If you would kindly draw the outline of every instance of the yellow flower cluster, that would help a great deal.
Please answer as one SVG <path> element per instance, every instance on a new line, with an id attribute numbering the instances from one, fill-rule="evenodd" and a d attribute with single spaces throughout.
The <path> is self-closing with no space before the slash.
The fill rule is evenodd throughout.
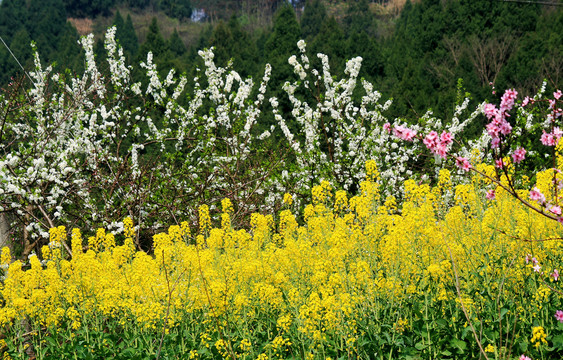
<path id="1" fill-rule="evenodd" d="M 236 230 L 230 225 L 234 207 L 229 199 L 223 201 L 219 227 L 214 227 L 207 205 L 199 208 L 199 229 L 193 232 L 185 222 L 154 236 L 154 251 L 151 255 L 134 249 L 135 228 L 130 218 L 124 219 L 124 233 L 118 237 L 99 228 L 84 244 L 80 230 L 74 229 L 71 234 L 72 257 L 65 257 L 66 231 L 62 226 L 50 230 L 50 245 L 43 249 L 44 265 L 37 256 L 30 257 L 30 270 L 24 270 L 22 261 L 11 262 L 9 250 L 3 249 L 0 260 L 6 275 L 0 294 L 5 304 L 0 310 L 0 326 L 9 325 L 24 317 L 47 328 L 60 327 L 78 331 L 89 317 L 101 316 L 121 324 L 134 323 L 146 330 L 167 328 L 170 332 L 182 321 L 196 315 L 205 331 L 197 335 L 202 343 L 227 357 L 232 352 L 247 354 L 252 351 L 254 324 L 265 318 L 272 318 L 267 356 L 284 358 L 289 348 L 299 341 L 304 354 L 316 354 L 323 345 L 342 339 L 341 350 L 352 355 L 363 330 L 357 324 L 372 317 L 379 304 L 399 304 L 413 296 L 428 298 L 428 306 L 444 310 L 452 306 L 458 309 L 463 305 L 471 315 L 478 312 L 487 304 L 480 291 L 486 285 L 491 292 L 498 291 L 499 282 L 493 279 L 503 279 L 504 294 L 520 294 L 530 271 L 523 266 L 514 266 L 514 258 L 521 259 L 531 250 L 522 245 L 521 238 L 540 238 L 555 233 L 559 225 L 524 207 L 500 189 L 494 202 L 485 200 L 480 180 L 452 188 L 449 172 L 441 171 L 437 188 L 410 180 L 406 182 L 404 200 L 401 206 L 391 196 L 381 202 L 377 169 L 372 161 L 367 163 L 367 180 L 361 184 L 359 195 L 350 198 L 342 191 L 336 191 L 331 205 L 333 186 L 324 181 L 313 189 L 313 203 L 306 207 L 302 226 L 290 209 L 280 211 L 277 222 L 273 216 L 252 214 L 249 230 Z M 542 242 L 534 245 L 533 254 L 539 259 L 562 254 L 560 242 Z M 413 317 L 394 317 L 389 326 L 399 335 L 411 328 Z M 235 338 L 211 337 L 229 324 L 239 326 Z M 537 346 L 546 342 L 544 329 L 534 328 L 532 342 Z M 451 190 L 455 197 L 452 206 L 443 206 L 441 194 Z M 461 301 L 453 286 L 455 275 L 464 280 L 460 285 Z M 543 287 L 538 293 L 537 301 L 545 301 L 547 294 Z M 285 203 L 291 205 L 291 196 L 284 196 Z M 255 358 L 267 355 L 255 353 Z"/>
<path id="2" fill-rule="evenodd" d="M 546 334 L 544 329 L 542 326 L 532 327 L 532 334 L 531 343 L 537 348 L 541 346 L 542 345 L 547 345 Z"/>

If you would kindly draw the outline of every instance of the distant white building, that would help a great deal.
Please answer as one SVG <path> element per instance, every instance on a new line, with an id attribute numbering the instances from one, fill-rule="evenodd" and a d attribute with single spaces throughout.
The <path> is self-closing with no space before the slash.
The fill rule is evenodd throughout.
<path id="1" fill-rule="evenodd" d="M 194 8 L 193 10 L 192 8 L 192 13 L 190 18 L 192 22 L 200 22 L 205 20 L 207 16 L 204 10 L 205 9 L 200 9 Z"/>

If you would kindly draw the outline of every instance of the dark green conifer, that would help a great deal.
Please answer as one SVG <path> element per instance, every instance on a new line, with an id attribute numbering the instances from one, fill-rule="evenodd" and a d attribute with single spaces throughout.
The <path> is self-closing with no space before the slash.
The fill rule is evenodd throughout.
<path id="1" fill-rule="evenodd" d="M 25 0 L 3 0 L 0 4 L 0 34 L 4 39 L 6 41 L 10 41 L 15 34 L 27 25 L 28 13 L 27 5 Z"/>
<path id="2" fill-rule="evenodd" d="M 59 70 L 62 71 L 68 69 L 76 73 L 81 73 L 83 70 L 83 66 L 84 60 L 82 54 L 82 49 L 78 43 L 79 35 L 75 27 L 70 22 L 66 22 L 64 31 L 58 44 L 58 51 L 57 58 L 59 66 Z"/>
<path id="3" fill-rule="evenodd" d="M 146 55 L 150 50 L 153 54 L 154 58 L 158 58 L 160 56 L 164 54 L 167 49 L 167 45 L 161 34 L 156 17 L 154 17 L 149 28 L 147 36 L 145 41 L 142 45 L 140 49 L 139 54 L 141 56 L 141 60 L 146 60 Z"/>
<path id="4" fill-rule="evenodd" d="M 137 54 L 139 49 L 139 43 L 137 35 L 134 27 L 132 21 L 130 14 L 128 14 L 125 22 L 123 30 L 119 38 L 124 49 L 125 54 L 129 56 L 130 58 L 134 58 Z"/>
<path id="5" fill-rule="evenodd" d="M 316 55 L 318 53 L 326 54 L 329 58 L 331 67 L 331 72 L 335 74 L 342 74 L 344 69 L 344 62 L 346 55 L 346 43 L 342 29 L 333 16 L 324 21 L 320 30 L 312 42 L 309 53 L 311 61 L 318 62 L 319 60 Z"/>
<path id="6" fill-rule="evenodd" d="M 180 37 L 176 28 L 175 27 L 174 31 L 168 41 L 168 47 L 173 56 L 178 57 L 179 57 L 185 54 L 187 50 L 185 45 L 183 41 Z"/>
<path id="7" fill-rule="evenodd" d="M 301 22 L 302 38 L 308 42 L 320 33 L 321 29 L 323 23 L 327 17 L 326 10 L 321 0 L 308 0 L 305 6 L 305 9 L 301 18 Z"/>
<path id="8" fill-rule="evenodd" d="M 377 26 L 374 14 L 371 13 L 368 2 L 367 0 L 352 0 L 348 8 L 344 21 L 348 35 L 349 34 L 364 32 L 371 36 L 375 36 L 377 32 Z"/>

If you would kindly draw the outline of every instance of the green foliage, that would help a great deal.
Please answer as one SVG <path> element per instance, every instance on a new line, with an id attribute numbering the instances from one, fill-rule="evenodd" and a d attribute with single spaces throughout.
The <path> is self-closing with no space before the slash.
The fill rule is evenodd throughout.
<path id="1" fill-rule="evenodd" d="M 128 16 L 125 22 L 119 11 L 117 11 L 114 18 L 113 23 L 117 30 L 116 33 L 116 38 L 123 49 L 126 58 L 130 61 L 137 56 L 137 53 L 139 49 L 139 44 L 138 40 L 132 20 L 130 14 L 126 15 Z"/>
<path id="2" fill-rule="evenodd" d="M 108 16 L 110 13 L 110 8 L 115 4 L 115 0 L 64 0 L 64 6 L 69 15 L 75 17 L 92 17 L 102 14 L 100 15 Z"/>
<path id="3" fill-rule="evenodd" d="M 141 46 L 139 52 L 139 56 L 141 61 L 146 60 L 147 53 L 150 51 L 157 60 L 166 52 L 167 48 L 167 44 L 161 34 L 157 19 L 156 17 L 153 17 L 146 38 L 145 42 Z"/>
<path id="4" fill-rule="evenodd" d="M 62 0 L 48 0 L 40 2 L 32 1 L 28 11 L 29 15 L 26 27 L 29 29 L 30 37 L 37 43 L 38 49 L 49 50 L 49 52 L 44 55 L 50 58 L 52 57 L 52 52 L 56 51 L 58 41 L 65 30 L 66 20 L 66 13 L 63 5 Z"/>
<path id="5" fill-rule="evenodd" d="M 82 53 L 82 50 L 78 43 L 79 37 L 78 32 L 70 22 L 67 22 L 58 45 L 58 54 L 59 64 L 62 69 L 68 69 L 76 73 L 82 73 L 84 65 Z"/>
<path id="6" fill-rule="evenodd" d="M 376 35 L 377 29 L 375 18 L 369 9 L 368 2 L 367 0 L 352 0 L 344 18 L 344 23 L 346 26 L 347 33 L 350 34 L 365 32 L 372 37 Z"/>
<path id="7" fill-rule="evenodd" d="M 116 36 L 123 48 L 128 63 L 145 59 L 148 51 L 152 51 L 157 62 L 167 69 L 174 67 L 192 73 L 197 62 L 197 50 L 214 45 L 218 64 L 225 65 L 230 59 L 242 76 L 259 76 L 263 63 L 273 64 L 272 84 L 275 88 L 294 77 L 287 63 L 287 57 L 297 51 L 295 44 L 301 38 L 305 39 L 313 53 L 318 51 L 328 54 L 334 68 L 341 70 L 345 60 L 360 55 L 363 59 L 362 76 L 376 84 L 384 95 L 394 97 L 396 116 L 415 119 L 430 107 L 437 115 L 450 116 L 453 110 L 448 104 L 455 98 L 456 80 L 461 77 L 477 103 L 490 96 L 490 81 L 498 88 L 515 88 L 521 92 L 531 92 L 544 77 L 556 87 L 562 82 L 561 65 L 563 16 L 560 8 L 548 8 L 535 4 L 479 0 L 462 0 L 442 1 L 436 0 L 408 1 L 396 19 L 375 14 L 367 0 L 339 1 L 313 0 L 291 4 L 297 7 L 305 6 L 299 23 L 289 2 L 270 0 L 258 4 L 230 3 L 215 1 L 207 3 L 213 23 L 202 27 L 200 37 L 188 44 L 185 28 L 174 25 L 179 31 L 164 40 L 156 23 L 151 24 L 145 41 L 140 47 L 130 15 L 126 19 L 117 11 L 113 21 L 118 30 Z M 66 16 L 85 16 L 108 15 L 114 5 L 147 12 L 161 11 L 170 16 L 186 21 L 191 12 L 192 2 L 188 0 L 99 0 L 86 3 L 82 0 L 55 0 L 27 2 L 22 0 L 3 0 L 0 6 L 0 30 L 7 45 L 16 47 L 22 64 L 30 64 L 29 50 L 23 51 L 31 40 L 36 41 L 43 62 L 80 67 L 80 60 L 72 59 L 77 49 L 71 43 L 74 35 L 66 23 Z M 21 70 L 6 49 L 0 49 L 0 82 L 5 84 L 10 77 Z M 250 26 L 254 19 L 277 8 L 272 28 Z M 387 29 L 394 29 L 387 38 L 378 38 L 378 27 L 382 24 Z M 283 109 L 287 110 L 285 100 L 281 99 Z M 487 60 L 479 64 L 479 58 Z"/>
<path id="8" fill-rule="evenodd" d="M 321 0 L 310 0 L 306 3 L 301 22 L 302 38 L 307 41 L 311 40 L 320 33 L 323 22 L 326 19 L 327 15 L 325 7 Z"/>
<path id="9" fill-rule="evenodd" d="M 3 0 L 0 4 L 0 26 L 1 36 L 5 38 L 12 38 L 21 28 L 26 26 L 28 17 L 28 12 L 26 2 L 25 0 Z"/>
<path id="10" fill-rule="evenodd" d="M 272 68 L 272 73 L 270 83 L 269 95 L 277 97 L 280 102 L 280 107 L 283 113 L 287 114 L 290 108 L 289 100 L 282 89 L 282 85 L 287 81 L 291 81 L 294 77 L 293 70 L 287 61 L 290 56 L 298 53 L 297 43 L 300 39 L 301 35 L 300 25 L 297 21 L 295 13 L 292 7 L 288 4 L 283 4 L 277 12 L 274 21 L 273 31 L 269 36 L 264 46 L 265 62 L 271 64 Z"/>
<path id="11" fill-rule="evenodd" d="M 285 62 L 288 56 L 298 51 L 296 43 L 300 38 L 301 35 L 300 26 L 296 18 L 293 8 L 289 5 L 285 3 L 278 11 L 275 16 L 272 33 L 265 45 L 265 49 L 270 59 L 277 60 L 285 56 Z"/>
<path id="12" fill-rule="evenodd" d="M 168 48 L 174 57 L 179 57 L 183 55 L 187 52 L 187 49 L 183 41 L 180 37 L 176 28 L 174 31 L 168 41 Z"/>
<path id="13" fill-rule="evenodd" d="M 190 0 L 160 0 L 159 4 L 159 8 L 163 10 L 168 16 L 180 19 L 180 20 L 189 18 L 192 12 L 192 8 Z"/>
<path id="14" fill-rule="evenodd" d="M 313 54 L 322 53 L 330 56 L 331 68 L 339 73 L 343 72 L 345 60 L 352 58 L 348 56 L 345 37 L 342 29 L 333 16 L 324 21 L 318 34 L 314 39 L 311 45 L 311 53 Z M 315 56 L 310 60 L 315 64 L 320 64 L 319 59 Z M 357 54 L 351 57 L 360 55 Z"/>
<path id="15" fill-rule="evenodd" d="M 233 61 L 233 66 L 241 75 L 245 77 L 256 74 L 258 69 L 258 51 L 256 43 L 249 33 L 242 29 L 240 25 L 239 20 L 236 16 L 232 16 L 228 23 L 220 21 L 213 31 L 210 41 L 210 45 L 214 47 L 214 51 L 216 60 L 219 65 L 224 66 L 231 60 Z"/>

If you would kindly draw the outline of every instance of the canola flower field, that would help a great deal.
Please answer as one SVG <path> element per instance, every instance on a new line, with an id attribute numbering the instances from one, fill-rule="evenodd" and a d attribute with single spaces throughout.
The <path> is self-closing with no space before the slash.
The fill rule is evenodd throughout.
<path id="1" fill-rule="evenodd" d="M 154 251 L 150 254 L 134 249 L 135 226 L 130 218 L 124 219 L 124 233 L 116 236 L 100 228 L 87 240 L 77 228 L 68 235 L 64 226 L 50 229 L 50 245 L 43 248 L 42 258 L 31 256 L 28 263 L 12 261 L 7 247 L 2 251 L 1 262 L 4 275 L 0 292 L 0 349 L 4 359 L 152 359 L 486 359 L 556 359 L 563 355 L 563 318 L 559 272 L 562 252 L 561 225 L 526 207 L 498 187 L 494 199 L 486 199 L 486 189 L 492 184 L 477 174 L 468 183 L 452 186 L 450 171 L 441 169 L 436 186 L 406 181 L 404 198 L 383 197 L 375 161 L 368 161 L 360 195 L 349 198 L 345 191 L 334 191 L 328 182 L 322 182 L 312 190 L 312 201 L 301 215 L 294 212 L 291 195 L 284 196 L 284 208 L 276 217 L 252 214 L 250 230 L 237 230 L 231 226 L 232 203 L 224 199 L 220 219 L 211 219 L 208 206 L 199 207 L 199 226 L 175 225 L 154 237 Z M 554 169 L 537 174 L 534 185 L 544 194 L 553 194 Z M 495 172 L 492 165 L 476 166 L 483 173 Z M 521 197 L 530 198 L 524 189 Z"/>

